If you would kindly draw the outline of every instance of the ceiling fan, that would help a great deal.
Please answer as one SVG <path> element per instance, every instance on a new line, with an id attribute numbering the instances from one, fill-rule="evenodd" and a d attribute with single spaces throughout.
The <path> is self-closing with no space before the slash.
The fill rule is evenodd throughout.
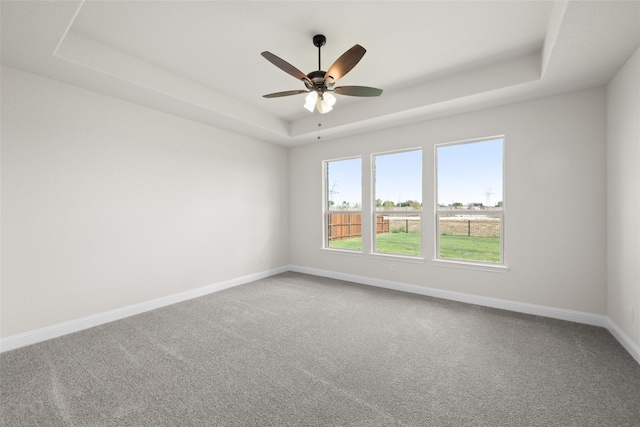
<path id="1" fill-rule="evenodd" d="M 323 35 L 315 35 L 312 42 L 318 49 L 318 70 L 305 75 L 303 72 L 277 56 L 267 51 L 260 53 L 263 57 L 282 70 L 305 83 L 306 90 L 293 90 L 262 95 L 266 98 L 274 98 L 307 93 L 304 107 L 312 113 L 315 106 L 321 114 L 331 111 L 336 101 L 333 93 L 342 95 L 364 97 L 372 97 L 381 95 L 382 90 L 377 88 L 362 86 L 335 86 L 335 82 L 345 75 L 359 62 L 366 52 L 364 48 L 357 44 L 347 51 L 335 61 L 327 71 L 321 71 L 321 47 L 325 45 L 327 38 Z"/>

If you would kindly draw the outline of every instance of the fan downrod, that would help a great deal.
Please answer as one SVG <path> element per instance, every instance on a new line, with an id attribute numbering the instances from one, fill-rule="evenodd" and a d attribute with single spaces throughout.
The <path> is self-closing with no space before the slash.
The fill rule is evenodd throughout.
<path id="1" fill-rule="evenodd" d="M 318 49 L 318 70 L 321 70 L 321 47 L 325 45 L 326 41 L 326 37 L 324 35 L 318 34 L 313 37 L 313 43 Z"/>

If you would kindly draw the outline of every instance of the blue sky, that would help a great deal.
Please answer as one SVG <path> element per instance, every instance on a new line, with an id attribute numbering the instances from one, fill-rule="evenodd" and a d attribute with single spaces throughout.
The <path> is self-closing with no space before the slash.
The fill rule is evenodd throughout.
<path id="1" fill-rule="evenodd" d="M 361 178 L 362 162 L 360 158 L 343 160 L 329 162 L 328 169 L 328 180 L 327 185 L 329 193 L 329 199 L 333 201 L 335 205 L 339 205 L 344 201 L 348 201 L 353 208 L 355 203 L 361 204 Z"/>
<path id="2" fill-rule="evenodd" d="M 486 204 L 488 190 L 490 206 L 502 200 L 502 138 L 466 144 L 446 145 L 437 148 L 438 174 L 438 203 L 446 205 L 456 202 L 466 204 L 476 202 Z M 422 202 L 422 178 L 423 170 L 421 150 L 375 155 L 376 178 L 375 199 L 390 200 L 396 203 L 411 200 Z M 343 201 L 347 201 L 353 206 L 357 203 L 361 203 L 361 186 L 362 160 L 358 158 L 329 162 L 328 190 L 333 194 L 329 197 L 339 206 Z M 434 165 L 425 165 L 425 173 L 432 173 Z"/>
<path id="3" fill-rule="evenodd" d="M 486 206 L 493 206 L 498 202 L 503 200 L 502 189 L 502 174 L 503 170 L 502 151 L 502 139 L 497 139 L 471 143 L 441 146 L 437 148 L 438 171 L 437 175 L 438 187 L 438 204 L 447 205 L 457 202 L 463 203 L 465 205 L 469 203 L 482 203 Z M 494 193 L 489 195 L 489 204 L 487 204 L 487 192 Z"/>
<path id="4" fill-rule="evenodd" d="M 376 172 L 376 197 L 384 201 L 390 200 L 397 204 L 409 200 L 422 201 L 422 151 L 415 150 L 406 152 L 394 153 L 375 156 Z M 329 162 L 329 177 L 328 188 L 335 205 L 340 205 L 344 201 L 348 201 L 353 207 L 356 202 L 361 204 L 361 173 L 362 165 L 361 158 Z"/>
<path id="5" fill-rule="evenodd" d="M 375 156 L 375 199 L 380 199 L 384 202 L 390 200 L 397 204 L 409 200 L 422 202 L 422 150 L 420 150 L 380 155 Z"/>

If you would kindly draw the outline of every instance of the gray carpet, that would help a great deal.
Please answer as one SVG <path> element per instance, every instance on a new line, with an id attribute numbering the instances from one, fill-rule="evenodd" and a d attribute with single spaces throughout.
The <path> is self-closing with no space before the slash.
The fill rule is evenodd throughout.
<path id="1" fill-rule="evenodd" d="M 640 366 L 605 329 L 403 293 L 290 272 L 0 355 L 2 426 L 496 426 L 640 426 Z"/>

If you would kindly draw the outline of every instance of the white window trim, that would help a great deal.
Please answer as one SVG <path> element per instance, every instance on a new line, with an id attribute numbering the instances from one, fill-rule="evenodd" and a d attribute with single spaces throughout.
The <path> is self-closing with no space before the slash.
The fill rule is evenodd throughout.
<path id="1" fill-rule="evenodd" d="M 327 209 L 323 214 L 323 224 L 324 222 L 323 241 L 324 239 L 323 249 L 345 253 L 359 253 L 359 254 L 364 252 L 364 248 L 359 249 L 349 249 L 330 247 L 328 237 L 328 214 L 357 214 L 361 216 L 361 223 L 363 216 L 363 212 L 360 210 L 331 210 Z M 361 231 L 362 229 L 362 224 L 361 225 Z"/>
<path id="2" fill-rule="evenodd" d="M 372 258 L 382 259 L 417 264 L 423 264 L 426 260 L 423 256 L 415 256 L 409 255 L 388 253 L 376 252 L 371 251 L 368 255 Z"/>
<path id="3" fill-rule="evenodd" d="M 374 206 L 371 216 L 371 243 L 370 254 L 376 256 L 400 258 L 406 258 L 410 260 L 420 260 L 420 262 L 424 261 L 424 253 L 422 241 L 420 243 L 420 255 L 412 255 L 393 253 L 379 252 L 375 250 L 377 234 L 377 222 L 376 217 L 379 215 L 387 215 L 391 216 L 396 215 L 401 215 L 406 212 L 419 217 L 420 219 L 420 236 L 422 236 L 423 224 L 423 210 L 405 211 L 375 210 Z"/>
<path id="4" fill-rule="evenodd" d="M 413 263 L 422 263 L 425 261 L 424 254 L 424 245 L 421 237 L 420 246 L 420 255 L 411 255 L 379 252 L 375 251 L 377 232 L 376 215 L 381 214 L 397 215 L 402 213 L 402 211 L 376 210 L 376 194 L 375 177 L 374 173 L 375 169 L 375 157 L 381 155 L 387 155 L 415 151 L 422 151 L 422 160 L 421 165 L 422 169 L 421 178 L 421 187 L 424 182 L 424 148 L 420 146 L 415 147 L 393 150 L 371 153 L 370 156 L 370 174 L 369 174 L 371 197 L 370 195 L 371 226 L 370 231 L 371 235 L 370 242 L 369 255 L 373 258 L 401 260 Z M 420 235 L 423 236 L 423 209 L 419 211 L 405 211 L 418 213 L 420 217 Z"/>
<path id="5" fill-rule="evenodd" d="M 330 247 L 329 245 L 328 230 L 328 216 L 330 213 L 349 214 L 360 214 L 362 219 L 364 214 L 362 208 L 362 199 L 360 202 L 361 210 L 333 210 L 329 209 L 328 204 L 329 201 L 328 196 L 327 168 L 328 164 L 332 162 L 356 159 L 361 159 L 361 168 L 363 167 L 362 156 L 357 155 L 347 157 L 323 160 L 322 165 L 322 189 L 323 193 L 322 202 L 322 214 L 323 218 L 322 223 L 322 244 L 321 248 L 323 252 L 338 254 L 355 255 L 360 256 L 364 254 L 364 249 L 361 244 L 361 249 L 349 249 Z M 362 168 L 360 174 L 362 182 Z"/>
<path id="6" fill-rule="evenodd" d="M 504 273 L 509 272 L 509 267 L 503 264 L 489 263 L 485 263 L 480 261 L 474 262 L 470 260 L 465 260 L 442 258 L 434 258 L 432 261 L 433 265 L 440 267 L 454 268 L 463 269 Z"/>
<path id="7" fill-rule="evenodd" d="M 505 135 L 496 135 L 494 136 L 449 142 L 434 145 L 434 218 L 435 224 L 434 253 L 433 264 L 438 266 L 467 269 L 500 272 L 507 272 L 509 268 L 506 262 L 505 249 L 505 219 L 506 205 L 505 201 L 506 197 L 505 187 L 506 177 L 505 178 L 506 139 Z M 460 210 L 460 214 L 471 215 L 500 214 L 500 255 L 501 261 L 497 263 L 453 258 L 442 258 L 439 256 L 440 240 L 440 212 L 438 202 L 438 148 L 448 146 L 490 141 L 497 139 L 502 139 L 502 184 L 503 204 L 501 209 L 464 210 Z"/>
<path id="8" fill-rule="evenodd" d="M 328 247 L 324 247 L 323 246 L 322 251 L 331 254 L 336 254 L 343 255 L 360 257 L 364 256 L 364 252 L 361 250 L 357 250 L 338 248 Z"/>

